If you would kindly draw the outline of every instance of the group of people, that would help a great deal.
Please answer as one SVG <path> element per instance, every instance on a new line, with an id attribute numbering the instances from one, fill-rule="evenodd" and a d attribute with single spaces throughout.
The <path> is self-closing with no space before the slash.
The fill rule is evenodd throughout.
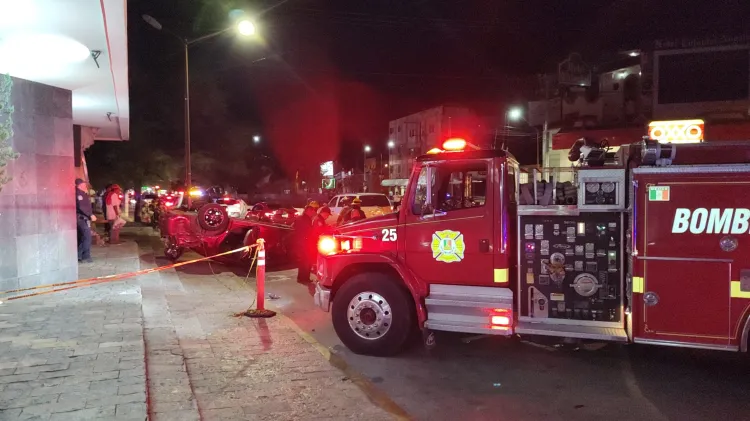
<path id="1" fill-rule="evenodd" d="M 297 217 L 293 224 L 296 248 L 296 257 L 298 264 L 297 283 L 306 284 L 310 282 L 309 275 L 312 267 L 315 262 L 315 258 L 317 250 L 317 238 L 330 230 L 326 220 L 331 216 L 331 209 L 326 206 L 320 207 L 317 202 L 312 201 L 308 204 L 301 215 Z"/>
<path id="2" fill-rule="evenodd" d="M 91 243 L 92 235 L 91 223 L 96 222 L 97 218 L 94 214 L 90 194 L 89 196 L 88 185 L 83 179 L 78 178 L 75 181 L 77 232 L 78 254 L 78 261 L 86 263 L 92 262 L 91 253 Z M 106 228 L 109 238 L 110 244 L 119 244 L 119 231 L 122 225 L 120 215 L 122 202 L 120 198 L 122 190 L 116 183 L 107 187 L 104 197 L 104 205 L 103 207 L 104 217 L 107 222 Z"/>
<path id="3" fill-rule="evenodd" d="M 293 223 L 295 237 L 296 251 L 298 266 L 297 283 L 308 284 L 310 281 L 310 273 L 317 255 L 317 242 L 319 237 L 324 234 L 329 233 L 334 229 L 327 222 L 332 213 L 328 206 L 321 206 L 313 200 L 305 208 L 302 214 Z M 350 205 L 345 207 L 337 218 L 337 225 L 365 219 L 365 214 L 361 207 L 361 201 L 356 197 Z"/>

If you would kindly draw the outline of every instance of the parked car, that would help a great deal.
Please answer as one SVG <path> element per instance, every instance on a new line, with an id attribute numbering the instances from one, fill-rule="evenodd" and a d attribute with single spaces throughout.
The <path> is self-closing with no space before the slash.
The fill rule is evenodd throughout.
<path id="1" fill-rule="evenodd" d="M 281 208 L 276 210 L 270 218 L 272 222 L 282 224 L 286 224 L 291 225 L 297 217 L 302 213 L 294 208 Z"/>
<path id="2" fill-rule="evenodd" d="M 274 204 L 269 204 L 266 202 L 258 202 L 250 208 L 246 215 L 246 219 L 270 219 L 278 209 L 282 206 Z"/>
<path id="3" fill-rule="evenodd" d="M 247 215 L 248 209 L 248 205 L 241 199 L 234 198 L 226 196 L 217 199 L 216 202 L 218 204 L 225 207 L 229 217 L 234 218 L 243 218 Z"/>
<path id="4" fill-rule="evenodd" d="M 367 218 L 392 213 L 393 211 L 393 205 L 389 199 L 385 194 L 375 193 L 351 193 L 349 194 L 343 194 L 335 196 L 329 201 L 328 206 L 331 210 L 331 216 L 327 219 L 328 225 L 335 225 L 339 215 L 344 208 L 350 205 L 355 198 L 359 198 L 361 202 L 360 206 Z"/>

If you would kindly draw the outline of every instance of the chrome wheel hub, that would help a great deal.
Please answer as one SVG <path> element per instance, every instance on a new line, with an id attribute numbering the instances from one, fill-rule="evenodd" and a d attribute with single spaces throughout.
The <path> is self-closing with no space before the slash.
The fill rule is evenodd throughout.
<path id="1" fill-rule="evenodd" d="M 214 227 L 220 225 L 223 221 L 223 216 L 220 210 L 216 209 L 211 209 L 206 212 L 204 219 L 209 226 Z"/>
<path id="2" fill-rule="evenodd" d="M 391 327 L 392 321 L 392 315 L 390 306 L 386 300 L 379 294 L 372 292 L 363 292 L 356 295 L 350 302 L 347 311 L 347 316 L 350 328 L 361 338 L 371 340 L 378 339 L 385 335 Z"/>

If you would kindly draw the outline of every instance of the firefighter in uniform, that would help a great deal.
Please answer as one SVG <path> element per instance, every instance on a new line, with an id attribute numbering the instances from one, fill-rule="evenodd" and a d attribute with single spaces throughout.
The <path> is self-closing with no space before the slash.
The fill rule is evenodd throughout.
<path id="1" fill-rule="evenodd" d="M 326 221 L 331 215 L 331 209 L 327 206 L 322 206 L 317 215 L 314 219 L 312 224 L 313 226 L 312 236 L 313 240 L 313 250 L 317 251 L 317 241 L 320 235 L 326 234 L 328 231 L 328 225 Z"/>
<path id="2" fill-rule="evenodd" d="M 91 222 L 96 221 L 96 218 L 93 212 L 86 182 L 79 178 L 75 180 L 76 188 L 76 207 L 78 251 L 78 261 L 88 263 L 92 262 L 91 255 Z"/>
<path id="3" fill-rule="evenodd" d="M 365 215 L 361 208 L 361 201 L 358 196 L 352 200 L 351 204 L 343 208 L 337 220 L 337 225 L 360 220 L 365 219 Z"/>
<path id="4" fill-rule="evenodd" d="M 312 225 L 313 219 L 316 215 L 315 208 L 309 205 L 305 207 L 304 212 L 293 223 L 295 242 L 298 265 L 298 269 L 297 282 L 304 284 L 310 283 L 309 275 L 312 264 L 313 255 L 311 253 L 309 245 L 312 232 Z"/>

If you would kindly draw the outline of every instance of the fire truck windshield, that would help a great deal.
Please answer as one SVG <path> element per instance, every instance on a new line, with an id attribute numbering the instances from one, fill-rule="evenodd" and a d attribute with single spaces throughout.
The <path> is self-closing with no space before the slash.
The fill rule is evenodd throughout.
<path id="1" fill-rule="evenodd" d="M 486 198 L 487 166 L 485 162 L 471 162 L 467 163 L 448 163 L 437 165 L 435 168 L 432 186 L 432 202 L 436 210 L 445 212 L 484 206 Z M 422 214 L 426 201 L 427 190 L 426 179 L 427 168 L 423 168 L 419 178 L 411 211 L 415 214 Z"/>

